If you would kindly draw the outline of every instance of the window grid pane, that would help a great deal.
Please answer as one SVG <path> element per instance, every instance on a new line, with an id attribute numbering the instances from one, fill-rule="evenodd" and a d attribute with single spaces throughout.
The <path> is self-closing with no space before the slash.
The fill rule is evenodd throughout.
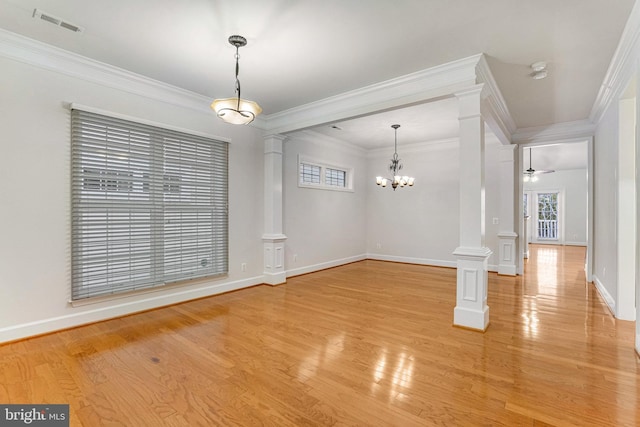
<path id="1" fill-rule="evenodd" d="M 72 113 L 72 300 L 147 288 L 181 280 L 223 274 L 228 271 L 228 239 L 227 196 L 228 144 L 200 137 L 74 109 Z"/>
<path id="2" fill-rule="evenodd" d="M 302 163 L 300 166 L 300 181 L 305 184 L 320 184 L 320 178 L 321 168 L 320 166 Z"/>
<path id="3" fill-rule="evenodd" d="M 325 181 L 326 185 L 336 186 L 341 187 L 346 187 L 346 171 L 342 170 L 334 169 L 330 168 L 326 168 L 325 173 Z"/>

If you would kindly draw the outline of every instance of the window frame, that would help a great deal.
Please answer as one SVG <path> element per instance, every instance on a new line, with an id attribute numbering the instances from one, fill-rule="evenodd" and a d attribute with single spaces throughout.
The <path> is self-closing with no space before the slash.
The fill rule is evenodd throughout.
<path id="1" fill-rule="evenodd" d="M 326 190 L 346 192 L 354 192 L 353 184 L 354 168 L 348 166 L 338 165 L 320 160 L 309 156 L 299 155 L 297 165 L 297 177 L 298 187 L 302 188 L 306 188 Z M 318 183 L 303 182 L 302 173 L 303 164 L 319 168 L 320 182 Z M 339 171 L 344 173 L 344 187 L 327 183 L 327 170 Z"/>
<path id="2" fill-rule="evenodd" d="M 229 141 L 216 137 L 75 104 L 71 104 L 71 224 L 71 303 L 83 303 L 133 292 L 156 290 L 171 284 L 177 284 L 197 279 L 227 276 L 229 271 L 229 226 L 228 203 L 229 163 Z M 94 225 L 86 222 L 88 217 L 106 216 L 98 225 L 106 231 L 96 253 L 101 260 L 100 267 L 108 271 L 112 257 L 107 246 L 116 244 L 108 237 L 110 209 L 129 210 L 129 239 L 139 240 L 138 229 L 139 211 L 147 221 L 149 232 L 143 231 L 148 242 L 139 249 L 130 249 L 127 256 L 138 259 L 148 257 L 141 270 L 130 270 L 128 279 L 102 283 L 90 282 L 87 267 L 89 246 L 96 246 L 93 237 L 87 238 L 85 229 Z M 109 159 L 117 155 L 113 149 L 98 157 L 113 144 L 107 132 L 102 140 L 84 129 L 103 125 L 100 120 L 117 131 L 125 129 L 130 133 L 142 131 L 146 152 L 115 167 L 109 165 Z M 103 149 L 84 145 L 90 140 L 105 144 Z M 185 154 L 181 152 L 195 147 L 205 150 Z M 118 201 L 119 192 L 134 202 Z M 97 197 L 105 207 L 103 211 L 95 207 L 101 203 L 91 202 Z M 102 159 L 107 166 L 95 165 L 95 158 Z M 133 144 L 131 137 L 126 137 L 121 145 Z M 135 147 L 140 153 L 140 139 Z M 139 159 L 144 159 L 145 163 L 140 167 Z M 190 159 L 197 156 L 197 165 Z M 180 250 L 176 253 L 175 244 L 179 244 Z M 160 207 L 148 208 L 158 202 Z"/>

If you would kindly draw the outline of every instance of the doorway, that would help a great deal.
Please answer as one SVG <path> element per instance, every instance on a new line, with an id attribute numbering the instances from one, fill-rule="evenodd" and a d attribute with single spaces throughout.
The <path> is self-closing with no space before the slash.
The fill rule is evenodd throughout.
<path id="1" fill-rule="evenodd" d="M 528 239 L 521 239 L 522 259 L 526 258 L 529 243 L 540 244 L 582 246 L 586 247 L 585 266 L 587 280 L 591 282 L 591 276 L 592 232 L 593 217 L 592 202 L 592 183 L 589 178 L 593 176 L 592 172 L 592 139 L 521 144 L 520 157 L 522 178 L 520 183 L 522 202 L 521 210 L 522 216 L 520 235 Z"/>
<path id="2" fill-rule="evenodd" d="M 564 240 L 561 232 L 564 228 L 563 220 L 564 218 L 561 206 L 561 193 L 557 190 L 547 190 L 543 191 L 531 191 L 531 216 L 530 223 L 532 228 L 531 233 L 531 242 L 535 243 L 552 244 L 562 244 Z"/>

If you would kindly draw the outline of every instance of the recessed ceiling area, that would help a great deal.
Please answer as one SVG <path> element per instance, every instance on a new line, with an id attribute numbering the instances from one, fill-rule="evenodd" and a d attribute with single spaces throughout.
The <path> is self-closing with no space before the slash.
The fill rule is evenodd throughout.
<path id="1" fill-rule="evenodd" d="M 534 170 L 556 170 L 554 171 L 577 169 L 586 169 L 588 165 L 588 142 L 584 142 L 557 144 L 541 146 L 525 147 L 523 155 L 524 163 L 524 170 L 529 167 L 529 150 L 531 147 L 531 164 Z"/>
<path id="2" fill-rule="evenodd" d="M 373 149 L 389 147 L 393 144 L 394 132 L 390 125 L 397 124 L 402 125 L 398 130 L 398 144 L 407 145 L 456 138 L 458 134 L 458 102 L 456 98 L 447 98 L 447 99 L 431 102 L 356 118 L 315 127 L 310 130 L 357 146 L 364 149 Z M 335 130 L 334 126 L 340 128 Z"/>

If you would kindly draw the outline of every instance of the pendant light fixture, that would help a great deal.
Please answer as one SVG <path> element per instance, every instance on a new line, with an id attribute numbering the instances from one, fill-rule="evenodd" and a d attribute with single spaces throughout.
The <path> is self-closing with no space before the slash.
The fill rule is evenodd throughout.
<path id="1" fill-rule="evenodd" d="M 413 186 L 415 179 L 412 177 L 399 175 L 403 167 L 397 152 L 397 130 L 400 126 L 398 123 L 391 126 L 394 129 L 395 135 L 394 154 L 389 165 L 389 170 L 394 178 L 390 179 L 384 178 L 381 176 L 376 176 L 376 182 L 378 186 L 386 187 L 390 181 L 394 192 L 397 187 Z"/>
<path id="2" fill-rule="evenodd" d="M 237 96 L 231 98 L 217 99 L 212 102 L 211 107 L 223 121 L 233 124 L 250 124 L 262 111 L 261 107 L 254 101 L 245 100 L 241 98 L 241 91 L 240 82 L 238 78 L 239 70 L 239 48 L 247 45 L 247 40 L 243 36 L 237 35 L 231 35 L 227 41 L 236 48 L 235 60 L 236 58 L 235 75 L 235 92 Z"/>

